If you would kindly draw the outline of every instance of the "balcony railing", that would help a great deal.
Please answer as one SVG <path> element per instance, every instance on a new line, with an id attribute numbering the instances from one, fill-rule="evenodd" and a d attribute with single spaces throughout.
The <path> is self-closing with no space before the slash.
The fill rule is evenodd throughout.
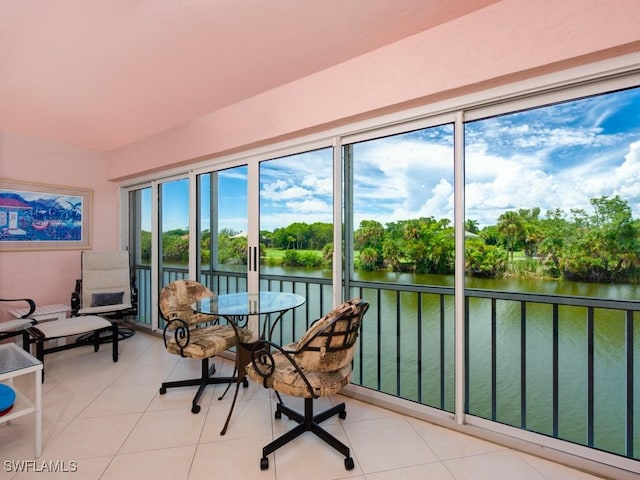
<path id="1" fill-rule="evenodd" d="M 640 302 L 607 300 L 584 297 L 548 295 L 467 289 L 465 293 L 465 373 L 465 412 L 471 415 L 636 460 L 640 458 L 640 397 L 633 392 L 640 381 L 640 367 L 636 368 L 640 346 L 640 337 L 634 334 L 640 320 Z M 350 296 L 364 298 L 371 304 L 361 332 L 352 383 L 449 412 L 455 411 L 454 368 L 454 290 L 448 287 L 362 282 L 350 282 Z M 275 333 L 276 341 L 289 342 L 300 336 L 311 321 L 331 309 L 332 287 L 330 278 L 261 276 L 261 289 L 299 293 L 307 298 L 305 305 L 287 314 Z M 226 272 L 202 273 L 201 281 L 220 294 L 247 290 L 244 275 Z M 150 325 L 150 271 L 142 267 L 137 270 L 140 291 L 139 322 Z M 185 269 L 164 269 L 163 283 L 188 276 Z"/>

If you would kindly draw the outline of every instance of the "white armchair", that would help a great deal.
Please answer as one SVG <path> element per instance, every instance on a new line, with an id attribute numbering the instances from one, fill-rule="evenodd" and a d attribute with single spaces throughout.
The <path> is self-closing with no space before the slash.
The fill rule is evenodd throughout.
<path id="1" fill-rule="evenodd" d="M 72 317 L 84 315 L 97 315 L 114 320 L 120 321 L 127 317 L 135 317 L 137 313 L 137 289 L 135 285 L 135 276 L 130 274 L 129 254 L 126 250 L 115 252 L 82 252 L 81 263 L 81 279 L 76 280 L 76 285 L 71 297 L 71 313 Z M 127 338 L 133 335 L 135 331 L 120 324 L 119 329 L 120 338 Z"/>
<path id="2" fill-rule="evenodd" d="M 81 279 L 76 281 L 76 287 L 71 297 L 72 317 L 60 320 L 37 322 L 28 330 L 32 337 L 31 342 L 36 344 L 36 356 L 44 363 L 45 354 L 87 345 L 92 345 L 97 352 L 101 343 L 112 343 L 112 362 L 118 362 L 118 339 L 129 337 L 135 333 L 133 329 L 119 327 L 118 321 L 128 316 L 137 314 L 137 295 L 135 284 L 130 275 L 129 256 L 126 252 L 82 252 L 81 261 Z M 50 340 L 58 339 L 75 336 L 74 340 L 53 346 L 48 346 Z"/>

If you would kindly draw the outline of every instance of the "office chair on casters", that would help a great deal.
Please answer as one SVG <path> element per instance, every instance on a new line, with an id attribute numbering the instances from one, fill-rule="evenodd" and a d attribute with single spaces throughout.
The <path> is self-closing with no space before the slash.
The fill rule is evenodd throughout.
<path id="1" fill-rule="evenodd" d="M 268 455 L 296 438 L 304 432 L 310 431 L 345 456 L 344 464 L 347 470 L 354 469 L 354 462 L 348 447 L 321 427 L 320 423 L 336 414 L 342 419 L 346 418 L 345 404 L 341 403 L 323 412 L 314 414 L 313 407 L 314 399 L 335 394 L 349 383 L 352 371 L 352 360 L 363 317 L 370 305 L 361 299 L 352 299 L 342 304 L 320 319 L 316 320 L 298 342 L 283 347 L 269 341 L 258 341 L 253 346 L 251 363 L 247 366 L 247 374 L 250 379 L 274 390 L 278 399 L 274 418 L 279 419 L 283 414 L 300 424 L 264 447 L 260 465 L 261 470 L 267 470 L 269 465 Z M 304 398 L 304 412 L 300 413 L 284 405 L 279 393 Z"/>
<path id="2" fill-rule="evenodd" d="M 201 376 L 197 378 L 162 383 L 158 393 L 165 394 L 168 388 L 191 386 L 200 386 L 193 399 L 191 412 L 195 414 L 200 412 L 199 400 L 206 386 L 212 384 L 232 383 L 237 381 L 235 374 L 231 377 L 213 377 L 216 365 L 209 366 L 209 359 L 237 345 L 238 340 L 244 342 L 250 339 L 251 333 L 248 329 L 235 328 L 231 325 L 220 325 L 218 316 L 195 312 L 191 306 L 200 299 L 214 296 L 213 292 L 200 283 L 190 280 L 177 280 L 164 287 L 160 294 L 159 303 L 160 312 L 166 323 L 163 332 L 164 345 L 169 353 L 201 360 Z M 249 386 L 246 377 L 243 382 L 244 386 Z"/>

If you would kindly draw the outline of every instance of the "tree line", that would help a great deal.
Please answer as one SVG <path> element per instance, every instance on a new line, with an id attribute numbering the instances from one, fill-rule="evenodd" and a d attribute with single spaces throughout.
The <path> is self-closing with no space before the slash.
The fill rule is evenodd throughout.
<path id="1" fill-rule="evenodd" d="M 629 203 L 618 196 L 612 197 L 603 196 L 589 200 L 593 211 L 589 213 L 582 209 L 573 209 L 568 212 L 558 209 L 547 211 L 543 217 L 540 208 L 511 210 L 499 215 L 496 224 L 479 229 L 476 221 L 470 219 L 465 222 L 465 269 L 467 274 L 482 277 L 498 278 L 510 275 L 523 275 L 591 282 L 610 282 L 637 283 L 640 279 L 640 221 L 634 220 Z M 374 221 L 363 221 L 354 236 L 356 249 L 360 250 L 360 267 L 364 269 L 389 268 L 396 271 L 409 270 L 421 273 L 453 274 L 455 255 L 454 232 L 449 220 L 429 217 L 386 224 L 386 228 Z M 515 259 L 515 252 L 522 252 L 522 258 Z"/>
<path id="2" fill-rule="evenodd" d="M 634 219 L 628 202 L 618 197 L 602 197 L 590 199 L 591 212 L 576 208 L 566 212 L 560 209 L 549 210 L 543 216 L 540 208 L 509 210 L 499 216 L 495 225 L 479 228 L 477 220 L 468 219 L 465 223 L 465 270 L 468 275 L 493 278 L 517 275 L 595 282 L 638 283 L 640 279 L 640 221 Z M 375 220 L 363 220 L 354 233 L 353 244 L 357 269 L 403 271 L 419 273 L 453 274 L 455 257 L 454 229 L 450 220 L 424 217 L 382 224 Z M 330 267 L 333 249 L 333 225 L 329 223 L 312 223 L 297 222 L 273 231 L 261 231 L 261 256 L 266 263 L 289 266 Z M 247 238 L 229 230 L 224 230 L 218 233 L 218 263 L 246 264 Z M 188 230 L 177 229 L 162 234 L 164 261 L 185 263 L 188 259 Z M 211 247 L 210 233 L 206 230 L 200 238 L 201 260 L 209 262 Z M 285 250 L 280 258 L 266 257 L 267 248 Z M 143 256 L 146 242 L 150 253 L 150 236 L 142 234 Z"/>

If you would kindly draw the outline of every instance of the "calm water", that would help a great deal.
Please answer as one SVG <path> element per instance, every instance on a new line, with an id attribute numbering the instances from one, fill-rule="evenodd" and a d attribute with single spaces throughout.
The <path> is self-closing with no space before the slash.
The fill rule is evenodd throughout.
<path id="1" fill-rule="evenodd" d="M 453 297 L 445 297 L 445 326 L 441 329 L 439 295 L 424 295 L 421 307 L 421 329 L 418 330 L 417 295 L 403 293 L 399 298 L 394 291 L 383 291 L 378 306 L 374 290 L 365 291 L 363 296 L 373 304 L 368 316 L 376 317 L 379 308 L 382 321 L 380 326 L 365 322 L 363 329 L 364 352 L 362 384 L 390 393 L 440 408 L 440 340 L 444 334 L 445 409 L 452 411 L 454 407 Z M 624 312 L 595 311 L 594 372 L 594 447 L 619 454 L 625 454 L 626 372 L 625 321 Z M 587 443 L 587 313 L 584 307 L 560 307 L 559 334 L 559 414 L 558 437 L 580 444 Z M 549 305 L 528 304 L 526 314 L 526 429 L 549 435 L 553 435 L 552 412 L 552 311 Z M 521 427 L 521 306 L 519 302 L 498 301 L 496 325 L 496 421 Z M 469 333 L 469 413 L 491 419 L 491 321 L 490 300 L 471 298 Z M 640 286 L 620 284 L 613 285 L 524 279 L 488 279 L 466 278 L 467 288 L 626 300 L 640 299 Z M 356 280 L 408 284 L 414 283 L 454 287 L 454 276 L 378 272 L 359 272 Z M 634 363 L 635 457 L 640 458 L 640 341 L 639 333 L 634 340 Z M 266 274 L 329 277 L 331 273 L 279 268 L 263 269 Z M 635 331 L 640 333 L 640 315 L 635 314 Z M 398 311 L 402 312 L 400 322 L 396 321 Z M 423 361 L 418 365 L 418 352 Z"/>
<path id="2" fill-rule="evenodd" d="M 453 296 L 444 297 L 444 326 L 440 322 L 440 296 L 423 294 L 419 320 L 417 294 L 382 290 L 379 299 L 376 289 L 365 289 L 362 296 L 372 304 L 362 329 L 363 371 L 362 378 L 353 378 L 357 383 L 441 409 L 441 341 L 444 349 L 444 410 L 454 410 L 454 317 Z M 625 313 L 599 310 L 595 312 L 594 351 L 594 448 L 625 455 L 626 374 Z M 558 437 L 579 444 L 587 444 L 587 312 L 584 307 L 566 307 L 559 308 L 559 414 Z M 552 415 L 552 341 L 553 327 L 551 305 L 526 304 L 526 420 L 524 428 L 547 435 L 553 435 Z M 517 302 L 503 300 L 497 302 L 496 335 L 496 421 L 521 428 L 521 305 Z M 491 313 L 489 300 L 472 298 L 470 302 L 469 343 L 469 392 L 468 411 L 474 415 L 491 419 L 491 346 Z M 488 279 L 466 278 L 466 287 L 478 289 L 640 301 L 640 285 L 600 284 L 524 279 Z M 323 305 L 319 304 L 319 286 L 310 286 L 307 292 L 307 304 L 285 318 L 281 341 L 288 342 L 298 337 L 306 330 L 307 315 L 312 319 L 329 310 L 331 305 L 330 287 L 325 288 Z M 358 272 L 355 280 L 405 284 L 417 284 L 454 287 L 454 276 L 378 272 Z M 634 316 L 634 453 L 634 459 L 640 456 L 640 313 Z M 331 278 L 331 271 L 274 267 L 262 267 L 263 274 L 299 277 Z M 290 292 L 292 282 L 283 282 L 282 289 Z M 271 288 L 280 288 L 277 282 Z"/>

